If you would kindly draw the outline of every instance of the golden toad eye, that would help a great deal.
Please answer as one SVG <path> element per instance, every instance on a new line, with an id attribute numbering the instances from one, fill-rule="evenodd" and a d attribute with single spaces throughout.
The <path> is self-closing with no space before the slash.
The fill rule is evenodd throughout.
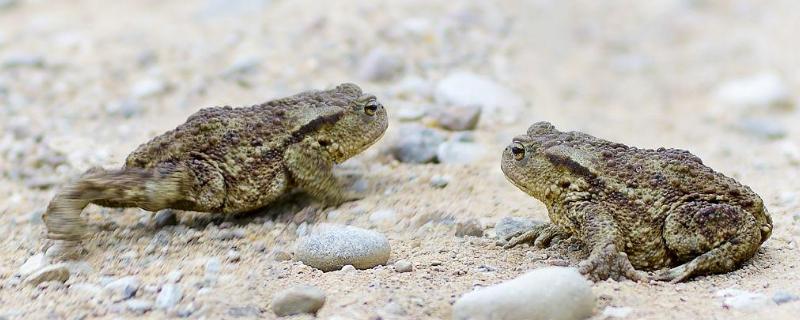
<path id="1" fill-rule="evenodd" d="M 511 151 L 515 159 L 519 161 L 523 159 L 525 155 L 525 150 L 524 146 L 520 143 L 516 142 L 511 146 Z"/>
<path id="2" fill-rule="evenodd" d="M 377 110 L 379 106 L 378 102 L 376 100 L 372 99 L 367 102 L 364 107 L 364 111 L 367 115 L 371 116 L 374 115 Z"/>

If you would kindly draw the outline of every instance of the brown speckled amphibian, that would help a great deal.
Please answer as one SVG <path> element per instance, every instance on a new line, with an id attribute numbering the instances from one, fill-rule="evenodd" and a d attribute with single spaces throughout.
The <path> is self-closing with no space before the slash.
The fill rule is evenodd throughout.
<path id="1" fill-rule="evenodd" d="M 537 247 L 547 246 L 554 237 L 576 237 L 590 248 L 590 257 L 579 265 L 580 271 L 596 280 L 624 277 L 635 280 L 646 280 L 648 276 L 634 269 L 649 270 L 671 268 L 656 274 L 655 279 L 679 282 L 691 276 L 732 271 L 755 254 L 760 245 L 770 237 L 772 222 L 761 198 L 749 188 L 705 166 L 699 158 L 684 150 L 660 148 L 656 150 L 639 149 L 607 141 L 579 132 L 559 132 L 550 123 L 540 122 L 529 127 L 526 135 L 516 137 L 503 153 L 501 167 L 508 179 L 520 189 L 546 204 L 551 221 L 510 239 L 507 248 L 532 240 Z"/>
<path id="2" fill-rule="evenodd" d="M 152 211 L 168 208 L 226 214 L 245 212 L 264 207 L 291 189 L 299 188 L 328 204 L 336 205 L 350 198 L 339 185 L 332 172 L 333 166 L 363 151 L 382 136 L 388 125 L 386 110 L 372 94 L 364 94 L 355 84 L 343 84 L 326 91 L 311 91 L 249 107 L 233 108 L 227 106 L 202 109 L 190 117 L 184 124 L 140 146 L 128 156 L 123 168 L 116 170 L 93 169 L 88 171 L 76 181 L 64 187 L 51 201 L 44 216 L 48 238 L 58 240 L 47 254 L 69 258 L 79 252 L 81 239 L 87 235 L 86 224 L 79 214 L 90 203 L 110 207 L 137 207 Z"/>

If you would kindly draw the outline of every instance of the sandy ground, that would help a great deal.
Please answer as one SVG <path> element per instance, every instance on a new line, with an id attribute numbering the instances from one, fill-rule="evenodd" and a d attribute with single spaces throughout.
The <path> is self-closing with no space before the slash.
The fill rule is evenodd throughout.
<path id="1" fill-rule="evenodd" d="M 598 300 L 596 319 L 606 306 L 632 307 L 631 319 L 797 319 L 800 302 L 771 305 L 750 313 L 724 308 L 716 290 L 735 288 L 768 295 L 784 292 L 800 295 L 798 240 L 800 236 L 800 116 L 795 108 L 737 108 L 721 105 L 714 92 L 727 81 L 765 73 L 776 74 L 789 93 L 800 92 L 800 61 L 797 40 L 799 2 L 793 1 L 714 1 L 527 1 L 469 2 L 432 0 L 359 3 L 355 1 L 146 1 L 15 1 L 0 10 L 0 169 L 3 175 L 0 185 L 0 319 L 45 319 L 133 318 L 137 315 L 67 293 L 73 283 L 102 283 L 105 279 L 137 274 L 144 283 L 136 297 L 152 300 L 169 271 L 181 269 L 184 297 L 179 307 L 194 305 L 193 318 L 275 317 L 268 306 L 275 291 L 297 284 L 314 284 L 327 292 L 328 300 L 318 317 L 346 319 L 450 319 L 453 301 L 472 288 L 501 282 L 543 265 L 579 262 L 582 256 L 563 247 L 541 251 L 525 247 L 503 250 L 491 237 L 493 223 L 508 215 L 546 220 L 546 208 L 508 183 L 499 170 L 499 155 L 505 144 L 535 121 L 548 119 L 561 129 L 578 130 L 638 147 L 676 147 L 691 150 L 710 166 L 745 183 L 762 196 L 774 219 L 774 234 L 753 259 L 737 271 L 676 284 L 605 281 L 592 286 Z M 181 215 L 181 225 L 154 230 L 148 212 L 90 207 L 84 212 L 97 232 L 85 245 L 89 251 L 81 270 L 63 285 L 32 287 L 19 284 L 14 275 L 27 258 L 41 249 L 44 227 L 39 217 L 58 186 L 91 166 L 117 167 L 135 146 L 177 125 L 199 108 L 217 105 L 248 105 L 307 89 L 324 88 L 345 81 L 355 82 L 380 97 L 392 115 L 409 106 L 437 107 L 430 94 L 438 80 L 459 69 L 474 72 L 515 91 L 525 101 L 515 121 L 507 123 L 486 114 L 473 135 L 487 153 L 469 164 L 403 164 L 385 155 L 400 122 L 393 117 L 385 139 L 348 164 L 368 181 L 367 198 L 324 211 L 315 221 L 345 223 L 381 231 L 389 237 L 392 248 L 390 263 L 403 258 L 416 264 L 415 272 L 395 273 L 390 266 L 355 272 L 321 272 L 293 261 L 274 261 L 269 253 L 276 248 L 290 251 L 295 240 L 310 223 L 292 217 L 303 206 L 291 203 L 258 215 L 210 223 L 191 214 Z M 399 55 L 402 65 L 389 80 L 371 81 L 355 77 L 366 55 L 377 47 Z M 213 256 L 222 260 L 222 277 L 211 289 L 200 289 L 204 263 Z M 483 238 L 455 238 L 455 223 L 477 218 L 489 234 Z M 760 118 L 764 126 L 781 129 L 780 137 L 764 138 L 758 129 L 736 129 L 742 118 Z M 404 77 L 416 77 L 431 85 L 399 95 L 396 89 Z M 397 215 L 389 224 L 369 220 L 370 212 L 391 208 Z M 246 235 L 232 240 L 217 240 L 221 228 L 241 228 Z M 428 181 L 437 174 L 453 177 L 447 188 L 433 188 Z M 401 305 L 405 315 L 385 311 L 389 302 Z M 160 318 L 176 314 L 152 311 L 137 317 Z M 225 260 L 230 249 L 241 253 L 240 262 Z M 162 244 L 154 253 L 145 248 L 154 241 Z"/>

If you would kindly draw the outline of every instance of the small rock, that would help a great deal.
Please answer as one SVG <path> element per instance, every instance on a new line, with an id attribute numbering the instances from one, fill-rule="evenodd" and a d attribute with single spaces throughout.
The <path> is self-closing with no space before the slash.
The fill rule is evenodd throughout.
<path id="1" fill-rule="evenodd" d="M 250 305 L 245 306 L 233 307 L 227 310 L 227 314 L 235 318 L 243 317 L 254 318 L 258 318 L 261 314 L 261 310 L 257 307 Z"/>
<path id="2" fill-rule="evenodd" d="M 779 305 L 782 304 L 786 303 L 800 300 L 800 297 L 797 296 L 787 292 L 778 292 L 773 295 L 772 300 L 774 302 Z"/>
<path id="3" fill-rule="evenodd" d="M 383 209 L 373 212 L 369 217 L 369 221 L 374 224 L 391 224 L 395 223 L 397 219 L 397 215 L 395 211 L 391 209 Z"/>
<path id="4" fill-rule="evenodd" d="M 358 78 L 369 81 L 382 81 L 391 79 L 402 70 L 403 63 L 399 56 L 383 48 L 375 48 L 366 55 L 361 62 L 357 72 Z"/>
<path id="5" fill-rule="evenodd" d="M 122 100 L 116 101 L 106 104 L 105 110 L 108 114 L 121 116 L 125 118 L 130 118 L 142 112 L 144 107 L 137 101 L 133 99 L 124 99 Z"/>
<path id="6" fill-rule="evenodd" d="M 13 7 L 17 5 L 21 1 L 17 0 L 0 0 L 0 10 L 8 9 Z M 1 42 L 0 42 L 1 45 L 3 43 Z"/>
<path id="7" fill-rule="evenodd" d="M 740 130 L 759 138 L 771 140 L 777 140 L 785 137 L 787 134 L 786 128 L 779 123 L 770 119 L 762 119 L 746 118 L 738 121 L 736 127 Z"/>
<path id="8" fill-rule="evenodd" d="M 435 188 L 440 188 L 438 189 L 444 188 L 448 185 L 451 179 L 452 178 L 448 176 L 436 175 L 437 176 L 433 176 L 430 180 L 430 185 Z"/>
<path id="9" fill-rule="evenodd" d="M 430 114 L 430 119 L 438 126 L 448 130 L 455 131 L 474 130 L 478 123 L 481 112 L 481 108 L 477 106 L 454 106 L 452 107 L 442 107 L 434 109 Z"/>
<path id="10" fill-rule="evenodd" d="M 76 283 L 69 286 L 69 291 L 70 295 L 75 296 L 80 296 L 87 300 L 92 299 L 101 295 L 103 291 L 102 287 L 94 284 L 86 283 Z"/>
<path id="11" fill-rule="evenodd" d="M 287 261 L 292 259 L 292 254 L 284 250 L 278 249 L 274 249 L 271 254 L 273 260 L 278 261 Z"/>
<path id="12" fill-rule="evenodd" d="M 400 80 L 390 88 L 390 93 L 397 98 L 403 100 L 430 100 L 433 96 L 433 84 L 429 81 L 417 76 L 407 76 Z"/>
<path id="13" fill-rule="evenodd" d="M 51 281 L 55 281 L 63 283 L 67 281 L 70 275 L 68 267 L 66 263 L 58 263 L 60 264 L 51 265 L 43 267 L 35 271 L 28 276 L 25 280 L 25 282 L 33 286 L 36 286 L 43 282 Z"/>
<path id="14" fill-rule="evenodd" d="M 432 260 L 430 263 L 431 266 L 438 266 L 442 265 L 442 262 L 437 260 Z"/>
<path id="15" fill-rule="evenodd" d="M 391 315 L 399 316 L 403 316 L 407 315 L 407 314 L 403 307 L 398 303 L 393 301 L 388 303 L 382 308 L 382 311 L 387 313 Z"/>
<path id="16" fill-rule="evenodd" d="M 716 292 L 715 296 L 723 298 L 722 305 L 725 308 L 734 309 L 749 312 L 753 312 L 768 306 L 774 304 L 767 296 L 763 294 L 750 292 L 736 289 L 724 289 Z"/>
<path id="17" fill-rule="evenodd" d="M 140 286 L 140 279 L 135 276 L 128 276 L 113 281 L 105 285 L 104 291 L 111 296 L 112 300 L 116 302 L 128 299 L 135 295 Z"/>
<path id="18" fill-rule="evenodd" d="M 238 251 L 234 250 L 229 250 L 226 255 L 227 262 L 228 261 L 232 262 L 236 262 L 240 261 L 241 257 L 241 255 Z"/>
<path id="19" fill-rule="evenodd" d="M 127 308 L 132 312 L 138 314 L 143 314 L 153 309 L 153 303 L 147 300 L 141 299 L 131 299 L 126 302 Z"/>
<path id="20" fill-rule="evenodd" d="M 161 289 L 156 299 L 155 307 L 159 309 L 169 310 L 176 306 L 180 301 L 182 297 L 182 291 L 179 285 L 173 284 L 165 284 Z"/>
<path id="21" fill-rule="evenodd" d="M 146 78 L 148 79 L 143 79 L 137 82 L 131 87 L 130 92 L 130 97 L 137 99 L 145 98 L 155 96 L 163 93 L 167 91 L 168 87 L 167 83 L 160 79 L 154 78 Z"/>
<path id="22" fill-rule="evenodd" d="M 724 83 L 715 91 L 715 97 L 721 104 L 739 107 L 752 108 L 773 108 L 784 109 L 793 107 L 793 101 L 788 87 L 778 75 L 771 73 L 763 73 L 748 77 L 732 80 Z"/>
<path id="23" fill-rule="evenodd" d="M 43 57 L 38 55 L 21 53 L 17 53 L 6 56 L 2 64 L 6 68 L 28 67 L 35 68 L 41 68 L 45 66 L 45 61 Z"/>
<path id="24" fill-rule="evenodd" d="M 179 270 L 172 270 L 166 277 L 166 282 L 169 283 L 177 283 L 182 279 L 183 275 L 183 273 Z"/>
<path id="25" fill-rule="evenodd" d="M 169 209 L 165 209 L 157 212 L 154 219 L 154 225 L 156 229 L 161 228 L 173 225 L 177 225 L 178 221 L 174 210 Z"/>
<path id="26" fill-rule="evenodd" d="M 240 239 L 245 237 L 246 233 L 245 229 L 239 228 L 234 229 L 223 229 L 219 231 L 212 237 L 217 240 L 221 240 L 226 241 L 224 240 Z"/>
<path id="27" fill-rule="evenodd" d="M 358 270 L 353 266 L 351 265 L 346 265 L 342 267 L 340 271 L 345 272 L 350 272 Z"/>
<path id="28" fill-rule="evenodd" d="M 491 118 L 497 118 L 507 122 L 514 121 L 520 110 L 525 105 L 523 99 L 511 90 L 491 80 L 479 75 L 468 72 L 458 71 L 446 76 L 437 85 L 435 91 L 435 97 L 437 102 L 442 105 L 469 106 L 477 106 L 481 108 L 484 115 Z"/>
<path id="29" fill-rule="evenodd" d="M 504 240 L 510 237 L 518 234 L 528 230 L 541 223 L 541 222 L 530 219 L 517 217 L 505 217 L 498 221 L 495 225 L 495 232 L 498 238 Z"/>
<path id="30" fill-rule="evenodd" d="M 428 128 L 418 124 L 407 124 L 401 125 L 395 140 L 390 148 L 390 152 L 395 158 L 401 162 L 410 163 L 427 163 L 432 162 L 436 159 L 438 147 L 445 141 L 443 134 L 436 130 Z"/>
<path id="31" fill-rule="evenodd" d="M 179 308 L 176 312 L 176 314 L 180 317 L 184 318 L 188 317 L 194 313 L 198 308 L 198 306 L 193 302 Z"/>
<path id="32" fill-rule="evenodd" d="M 486 149 L 481 145 L 473 143 L 461 142 L 447 142 L 439 145 L 437 149 L 437 158 L 440 163 L 447 164 L 466 164 L 471 163 L 477 160 L 486 153 Z"/>
<path id="33" fill-rule="evenodd" d="M 453 307 L 453 320 L 487 320 L 494 319 L 517 320 L 549 320 L 585 319 L 592 315 L 595 301 L 589 282 L 573 268 L 547 267 L 531 271 L 517 278 L 468 293 L 457 300 Z"/>
<path id="34" fill-rule="evenodd" d="M 48 260 L 44 253 L 39 253 L 28 258 L 24 264 L 20 268 L 18 272 L 19 275 L 24 278 L 36 271 L 44 267 L 48 264 Z"/>
<path id="35" fill-rule="evenodd" d="M 228 66 L 222 76 L 229 77 L 245 74 L 251 73 L 257 70 L 263 58 L 257 55 L 240 55 L 235 58 L 232 63 Z"/>
<path id="36" fill-rule="evenodd" d="M 385 236 L 377 232 L 356 227 L 330 224 L 322 224 L 312 234 L 299 240 L 295 254 L 295 258 L 305 264 L 324 271 L 340 270 L 342 266 L 350 264 L 359 269 L 365 269 L 384 264 L 388 261 L 390 254 L 389 242 Z"/>
<path id="37" fill-rule="evenodd" d="M 456 231 L 455 235 L 458 237 L 472 236 L 475 237 L 482 237 L 484 232 L 480 225 L 478 221 L 474 219 L 471 219 L 465 222 L 461 222 L 457 223 L 456 227 Z"/>
<path id="38" fill-rule="evenodd" d="M 312 286 L 298 286 L 278 292 L 273 299 L 270 305 L 274 313 L 280 317 L 299 314 L 315 314 L 324 304 L 326 300 L 326 294 L 321 290 Z"/>
<path id="39" fill-rule="evenodd" d="M 402 259 L 397 261 L 394 264 L 394 270 L 399 273 L 402 273 L 409 272 L 413 271 L 413 264 L 409 261 Z"/>
<path id="40" fill-rule="evenodd" d="M 208 259 L 205 265 L 204 282 L 206 286 L 210 286 L 215 284 L 222 266 L 219 258 L 214 257 Z"/>
<path id="41" fill-rule="evenodd" d="M 633 311 L 633 309 L 629 307 L 621 307 L 607 306 L 602 312 L 602 316 L 605 318 L 624 318 L 631 314 Z"/>

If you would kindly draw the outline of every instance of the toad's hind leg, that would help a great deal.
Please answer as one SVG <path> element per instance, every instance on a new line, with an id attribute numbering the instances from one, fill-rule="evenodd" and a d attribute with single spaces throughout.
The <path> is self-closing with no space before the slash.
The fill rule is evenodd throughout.
<path id="1" fill-rule="evenodd" d="M 198 183 L 196 174 L 190 165 L 180 167 L 169 165 L 155 169 L 127 168 L 116 170 L 93 169 L 88 171 L 76 181 L 64 187 L 51 201 L 43 217 L 47 230 L 47 238 L 57 240 L 54 247 L 48 251 L 48 255 L 69 258 L 75 257 L 80 252 L 80 241 L 87 233 L 85 221 L 80 216 L 83 209 L 90 203 L 111 207 L 137 207 L 152 211 L 170 208 L 182 209 L 209 210 L 217 203 L 221 203 L 221 194 L 206 196 L 195 190 L 200 186 L 209 191 L 208 182 L 204 185 Z M 212 194 L 216 192 L 205 192 Z"/>
<path id="2" fill-rule="evenodd" d="M 666 244 L 671 253 L 675 255 L 678 260 L 686 263 L 666 271 L 657 276 L 659 280 L 679 282 L 696 275 L 728 272 L 733 270 L 755 254 L 761 242 L 760 230 L 753 216 L 740 208 L 725 204 L 715 204 L 704 202 L 691 202 L 683 205 L 674 210 L 667 219 L 665 224 L 664 237 Z"/>

